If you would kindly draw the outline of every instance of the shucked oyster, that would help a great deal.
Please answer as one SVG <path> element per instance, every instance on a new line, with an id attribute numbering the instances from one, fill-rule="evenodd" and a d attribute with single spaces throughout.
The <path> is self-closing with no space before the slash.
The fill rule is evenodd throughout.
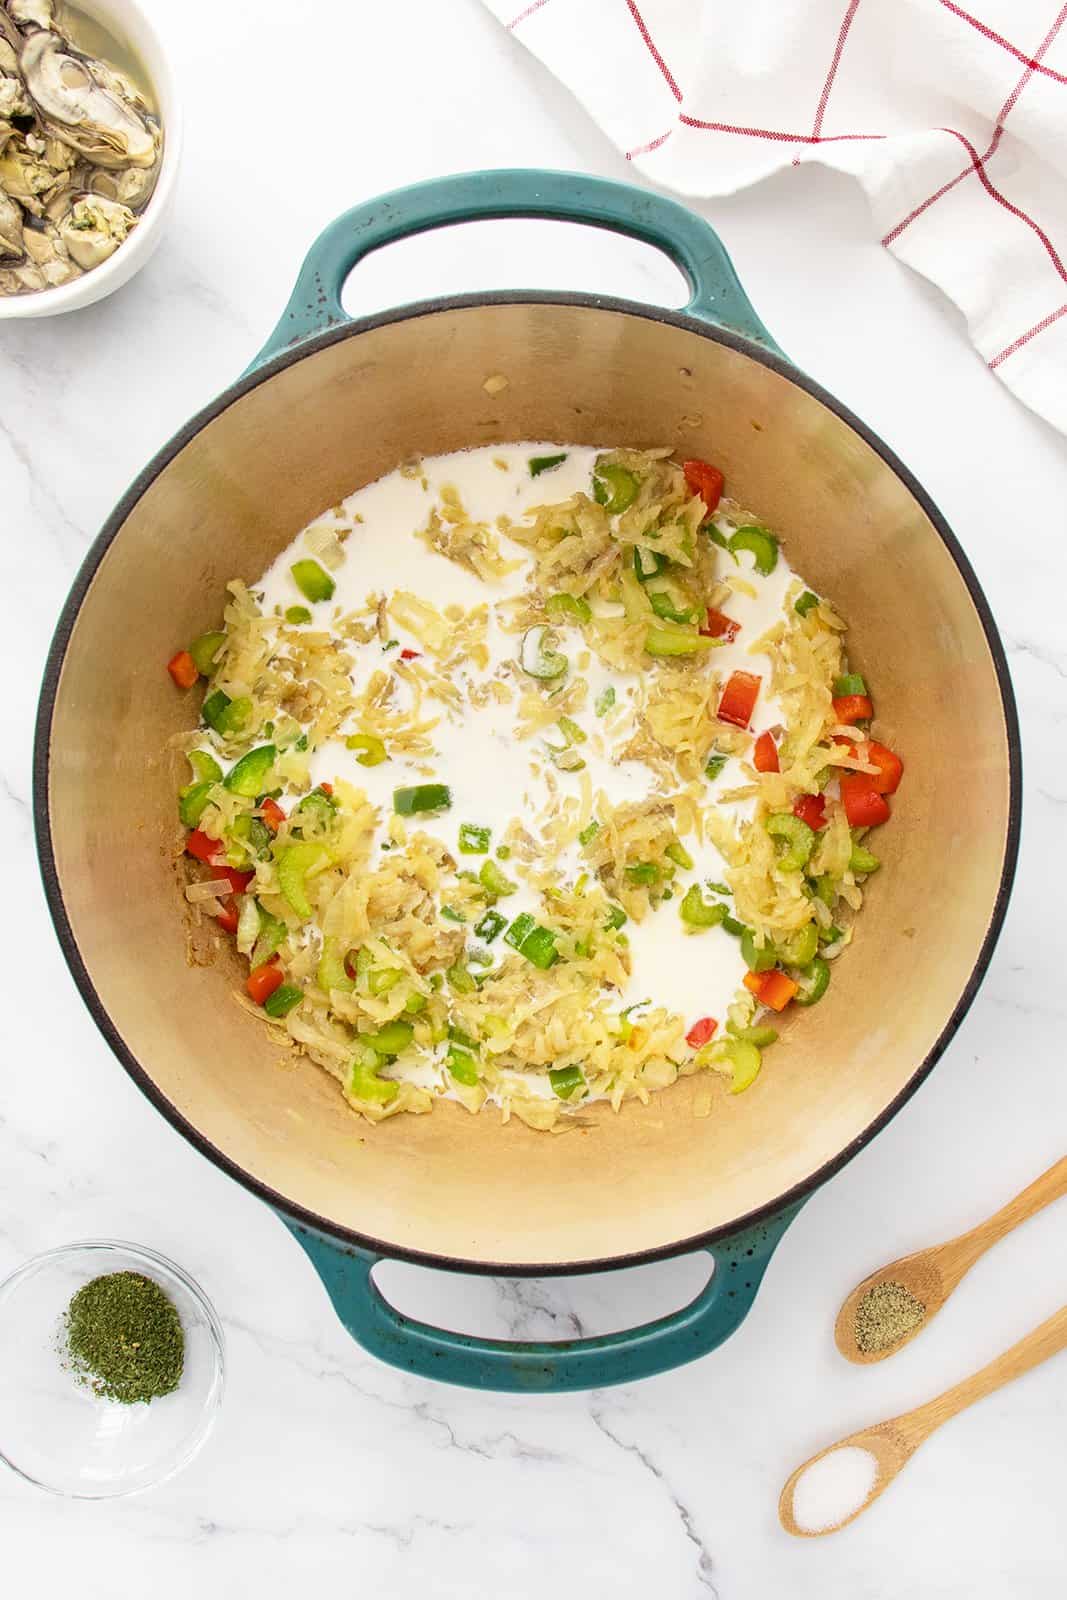
<path id="1" fill-rule="evenodd" d="M 109 171 L 99 168 L 92 169 L 90 177 L 84 186 L 94 194 L 113 200 L 117 200 L 136 211 L 142 209 L 153 192 L 158 175 L 158 166 L 146 169 L 133 168 L 122 171 Z"/>
<path id="2" fill-rule="evenodd" d="M 24 28 L 31 26 L 42 29 L 51 29 L 53 21 L 53 0 L 8 0 L 8 10 L 14 21 Z"/>
<path id="3" fill-rule="evenodd" d="M 23 253 L 23 229 L 22 212 L 16 203 L 0 190 L 0 257 L 20 257 Z"/>
<path id="4" fill-rule="evenodd" d="M 136 220 L 133 212 L 126 206 L 101 196 L 83 195 L 77 199 L 59 225 L 59 237 L 73 261 L 83 269 L 89 270 L 108 258 L 126 238 Z"/>
<path id="5" fill-rule="evenodd" d="M 71 258 L 71 254 L 59 231 L 49 224 L 43 226 L 25 229 L 23 242 L 26 256 L 44 279 L 47 286 L 55 286 L 80 275 L 80 268 Z"/>
<path id="6" fill-rule="evenodd" d="M 9 140 L 0 153 L 0 188 L 7 196 L 16 200 L 32 215 L 40 216 L 52 194 L 64 182 L 64 175 L 51 167 L 43 158 L 43 140 L 41 152 L 33 151 L 25 137 L 17 134 Z"/>
<path id="7" fill-rule="evenodd" d="M 32 107 L 19 74 L 19 59 L 15 49 L 5 36 L 0 35 L 0 118 L 31 115 Z"/>
<path id="8" fill-rule="evenodd" d="M 158 156 L 158 136 L 131 102 L 116 91 L 122 80 L 115 73 L 106 73 L 110 86 L 106 88 L 97 63 L 73 54 L 58 34 L 43 30 L 30 34 L 21 52 L 20 66 L 25 85 L 48 131 L 80 152 L 96 165 L 113 168 L 153 166 Z"/>

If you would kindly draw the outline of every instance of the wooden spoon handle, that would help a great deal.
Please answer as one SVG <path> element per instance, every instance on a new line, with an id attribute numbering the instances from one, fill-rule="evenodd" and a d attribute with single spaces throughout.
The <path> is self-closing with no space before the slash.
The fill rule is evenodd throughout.
<path id="1" fill-rule="evenodd" d="M 984 1367 L 941 1395 L 901 1417 L 896 1418 L 892 1424 L 913 1441 L 913 1448 L 937 1428 L 964 1409 L 1035 1367 L 1067 1347 L 1067 1306 L 1064 1306 L 1032 1332 Z"/>
<path id="2" fill-rule="evenodd" d="M 1067 1157 L 1063 1157 L 994 1214 L 971 1230 L 938 1248 L 943 1279 L 953 1287 L 986 1251 L 1016 1227 L 1067 1193 Z"/>

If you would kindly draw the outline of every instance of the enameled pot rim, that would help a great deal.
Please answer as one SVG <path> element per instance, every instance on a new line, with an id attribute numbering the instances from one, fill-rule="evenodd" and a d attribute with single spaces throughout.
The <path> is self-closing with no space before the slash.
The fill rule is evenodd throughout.
<path id="1" fill-rule="evenodd" d="M 774 353 L 746 337 L 681 312 L 610 297 L 575 293 L 505 291 L 437 298 L 348 321 L 299 342 L 242 377 L 191 418 L 149 462 L 118 503 L 87 554 L 60 615 L 46 664 L 35 729 L 33 810 L 38 853 L 48 907 L 68 966 L 98 1028 L 138 1088 L 183 1137 L 220 1169 L 290 1219 L 330 1239 L 384 1257 L 445 1269 L 481 1274 L 532 1277 L 572 1275 L 638 1265 L 695 1251 L 756 1225 L 801 1202 L 832 1177 L 882 1130 L 920 1086 L 946 1049 L 971 1004 L 985 974 L 1002 927 L 1015 874 L 1021 826 L 1022 770 L 1019 723 L 1005 652 L 989 606 L 968 558 L 937 506 L 896 454 L 867 426 L 819 384 Z M 329 346 L 371 330 L 445 312 L 511 305 L 557 306 L 619 313 L 675 327 L 728 347 L 771 369 L 827 407 L 875 451 L 925 512 L 961 575 L 978 615 L 997 675 L 1009 761 L 1009 806 L 1000 879 L 983 942 L 966 985 L 932 1047 L 894 1099 L 857 1136 L 805 1180 L 733 1221 L 672 1243 L 627 1254 L 576 1262 L 519 1264 L 473 1261 L 400 1247 L 363 1235 L 299 1206 L 245 1170 L 194 1127 L 162 1093 L 120 1035 L 97 992 L 82 958 L 64 906 L 55 860 L 49 805 L 50 730 L 66 649 L 93 578 L 110 545 L 147 489 L 199 432 L 237 400 L 288 367 Z"/>

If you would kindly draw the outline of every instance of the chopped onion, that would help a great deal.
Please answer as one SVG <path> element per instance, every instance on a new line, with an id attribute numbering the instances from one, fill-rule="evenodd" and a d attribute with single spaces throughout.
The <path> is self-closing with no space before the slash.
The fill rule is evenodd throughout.
<path id="1" fill-rule="evenodd" d="M 191 903 L 197 904 L 211 900 L 220 901 L 231 892 L 225 880 L 202 880 L 187 886 L 185 890 L 186 899 Z"/>

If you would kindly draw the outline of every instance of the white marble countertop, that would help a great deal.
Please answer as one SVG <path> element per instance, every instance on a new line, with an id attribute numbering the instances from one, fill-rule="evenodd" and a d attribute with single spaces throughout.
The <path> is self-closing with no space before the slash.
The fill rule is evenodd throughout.
<path id="1" fill-rule="evenodd" d="M 1067 443 L 1010 398 L 967 345 L 957 314 L 873 241 L 862 196 L 846 179 L 806 166 L 709 208 L 756 306 L 788 352 L 878 429 L 922 479 L 965 543 L 1005 633 L 1027 747 L 1026 814 L 1018 884 L 1001 943 L 977 1002 L 930 1081 L 868 1150 L 808 1204 L 777 1254 L 748 1323 L 726 1347 L 696 1365 L 632 1387 L 557 1398 L 497 1398 L 406 1378 L 366 1357 L 344 1334 L 303 1256 L 267 1209 L 195 1154 L 143 1100 L 99 1039 L 63 963 L 43 904 L 30 835 L 30 745 L 38 682 L 57 610 L 93 535 L 133 475 L 181 422 L 240 372 L 274 323 L 304 251 L 321 224 L 359 198 L 438 173 L 513 163 L 573 168 L 626 179 L 627 167 L 568 97 L 470 0 L 398 0 L 379 8 L 319 0 L 310 31 L 278 0 L 206 6 L 147 0 L 170 39 L 187 100 L 188 143 L 173 227 L 153 263 L 114 299 L 69 317 L 0 329 L 0 479 L 4 549 L 0 786 L 8 915 L 1 921 L 6 1027 L 0 1113 L 0 1277 L 34 1252 L 82 1236 L 141 1240 L 174 1256 L 204 1282 L 227 1326 L 230 1384 L 216 1434 L 192 1468 L 159 1490 L 109 1505 L 60 1502 L 0 1474 L 0 1541 L 9 1592 L 116 1600 L 139 1595 L 326 1592 L 357 1596 L 717 1595 L 720 1600 L 901 1600 L 1046 1600 L 1067 1578 L 1063 1499 L 1067 1358 L 1062 1356 L 961 1417 L 926 1446 L 877 1509 L 837 1538 L 795 1543 L 776 1524 L 777 1489 L 797 1461 L 850 1429 L 912 1405 L 981 1364 L 1061 1305 L 1067 1280 L 1067 1214 L 1060 1203 L 986 1257 L 927 1336 L 891 1364 L 851 1369 L 832 1350 L 831 1319 L 844 1293 L 876 1264 L 975 1222 L 1063 1153 L 1067 1108 L 1063 912 L 1067 886 L 1067 650 L 1063 622 Z M 677 303 L 674 271 L 645 249 L 601 235 L 578 243 L 552 224 L 509 224 L 439 235 L 393 248 L 359 270 L 346 292 L 350 309 L 369 310 L 436 292 L 514 285 L 593 289 Z M 638 1323 L 690 1297 L 703 1273 L 692 1258 L 584 1282 L 490 1284 L 394 1265 L 383 1281 L 404 1309 L 480 1332 L 553 1337 Z"/>

